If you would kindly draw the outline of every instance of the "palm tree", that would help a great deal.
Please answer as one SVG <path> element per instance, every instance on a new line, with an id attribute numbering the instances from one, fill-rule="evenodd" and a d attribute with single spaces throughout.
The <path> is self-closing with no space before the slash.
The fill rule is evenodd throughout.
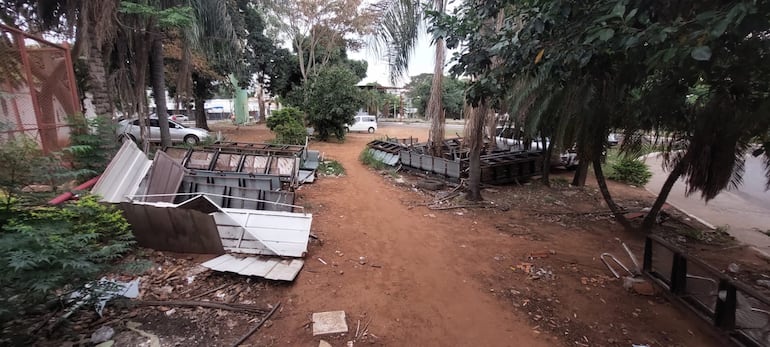
<path id="1" fill-rule="evenodd" d="M 421 30 L 425 24 L 422 9 L 428 3 L 418 0 L 383 0 L 376 5 L 380 14 L 379 28 L 376 33 L 375 38 L 380 47 L 384 48 L 390 69 L 390 77 L 393 82 L 406 72 Z M 443 70 L 445 62 L 445 42 L 443 37 L 435 37 L 434 42 L 435 47 L 434 66 L 434 71 L 430 95 L 426 110 L 426 118 L 431 119 L 429 141 L 433 155 L 440 157 L 445 135 L 444 129 L 445 115 L 441 99 Z M 445 0 L 433 0 L 431 3 L 434 11 L 443 13 L 445 9 Z"/>

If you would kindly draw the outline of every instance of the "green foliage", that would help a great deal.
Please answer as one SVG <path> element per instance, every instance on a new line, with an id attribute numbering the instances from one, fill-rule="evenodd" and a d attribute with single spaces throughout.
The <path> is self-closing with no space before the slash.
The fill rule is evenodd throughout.
<path id="1" fill-rule="evenodd" d="M 466 84 L 465 82 L 453 77 L 445 76 L 442 83 L 442 103 L 447 119 L 458 119 L 462 118 L 464 104 Z M 430 95 L 430 91 L 432 83 L 433 75 L 427 73 L 412 77 L 411 82 L 406 86 L 409 90 L 408 96 L 413 99 L 413 106 L 417 108 L 417 112 L 424 117 Z"/>
<path id="2" fill-rule="evenodd" d="M 307 131 L 305 127 L 300 123 L 295 121 L 285 123 L 277 125 L 274 131 L 276 134 L 276 142 L 281 144 L 296 145 L 304 145 L 307 135 Z"/>
<path id="3" fill-rule="evenodd" d="M 432 13 L 434 37 L 445 37 L 449 48 L 464 46 L 451 72 L 456 75 L 475 76 L 468 90 L 469 101 L 474 104 L 484 100 L 502 107 L 511 97 L 520 97 L 522 106 L 510 111 L 518 119 L 536 115 L 556 115 L 541 123 L 558 141 L 561 125 L 570 124 L 565 131 L 574 135 L 581 158 L 597 159 L 604 146 L 603 140 L 610 128 L 626 129 L 628 137 L 640 131 L 669 133 L 686 145 L 686 150 L 666 157 L 672 174 L 685 176 L 690 193 L 700 191 L 704 199 L 711 199 L 723 189 L 739 182 L 743 169 L 743 158 L 751 139 L 766 133 L 770 127 L 768 94 L 770 90 L 770 65 L 765 63 L 770 44 L 766 34 L 770 29 L 766 14 L 770 11 L 770 2 L 749 0 L 731 1 L 681 1 L 609 0 L 587 1 L 541 0 L 517 2 L 480 2 L 467 0 L 450 16 Z M 537 91 L 530 95 L 510 86 L 521 81 L 542 80 Z M 632 140 L 624 141 L 623 150 L 633 152 L 640 143 Z M 494 26 L 501 11 L 504 15 L 501 28 Z"/>
<path id="4" fill-rule="evenodd" d="M 64 153 L 72 163 L 73 168 L 77 170 L 87 170 L 94 175 L 103 171 L 109 163 L 117 149 L 117 143 L 115 140 L 115 125 L 111 120 L 106 117 L 97 117 L 93 119 L 87 119 L 79 115 L 68 118 L 71 132 L 70 138 L 71 142 L 70 146 L 63 149 Z"/>
<path id="5" fill-rule="evenodd" d="M 298 109 L 293 107 L 286 107 L 273 112 L 266 122 L 267 127 L 276 134 L 275 142 L 282 144 L 301 145 L 305 143 L 307 132 L 304 124 L 302 112 Z"/>
<path id="6" fill-rule="evenodd" d="M 332 176 L 337 176 L 344 175 L 345 171 L 344 167 L 338 162 L 334 160 L 325 160 L 320 163 L 317 172 L 323 175 Z"/>
<path id="7" fill-rule="evenodd" d="M 320 140 L 326 141 L 333 135 L 340 140 L 344 139 L 345 133 L 345 124 L 352 124 L 355 113 L 364 103 L 362 91 L 355 84 L 361 79 L 348 69 L 337 66 L 323 68 L 317 75 L 312 77 L 304 88 L 305 103 L 303 108 L 307 113 L 307 120 L 314 128 Z"/>
<path id="8" fill-rule="evenodd" d="M 633 158 L 623 157 L 611 166 L 611 171 L 607 173 L 607 177 L 614 180 L 640 186 L 646 185 L 649 181 L 652 175 L 649 169 L 645 163 L 637 159 Z"/>
<path id="9" fill-rule="evenodd" d="M 304 123 L 302 111 L 295 107 L 286 107 L 272 112 L 271 116 L 267 118 L 266 125 L 270 130 L 275 131 L 275 129 L 278 125 L 287 123 L 291 122 Z"/>
<path id="10" fill-rule="evenodd" d="M 17 212 L 13 207 L 21 202 L 23 188 L 31 184 L 51 178 L 45 170 L 53 167 L 45 165 L 50 161 L 44 156 L 37 143 L 27 137 L 19 136 L 0 145 L 0 190 L 0 228 Z"/>
<path id="11" fill-rule="evenodd" d="M 195 16 L 193 8 L 188 6 L 177 6 L 164 9 L 160 9 L 154 6 L 146 4 L 127 1 L 121 1 L 119 11 L 126 14 L 137 15 L 141 17 L 147 17 L 156 18 L 158 25 L 162 28 L 179 28 L 191 26 L 194 22 Z"/>
<path id="12" fill-rule="evenodd" d="M 376 159 L 373 153 L 368 149 L 370 148 L 366 148 L 359 154 L 359 159 L 363 164 L 372 168 L 376 170 L 384 170 L 388 166 L 381 161 Z"/>
<path id="13" fill-rule="evenodd" d="M 92 280 L 115 260 L 130 250 L 133 241 L 129 226 L 119 210 L 111 206 L 102 204 L 93 196 L 85 196 L 76 202 L 60 207 L 43 207 L 19 211 L 2 230 L 0 234 L 0 284 L 0 320 L 4 320 L 26 312 L 35 305 L 47 300 L 58 290 L 70 290 Z"/>

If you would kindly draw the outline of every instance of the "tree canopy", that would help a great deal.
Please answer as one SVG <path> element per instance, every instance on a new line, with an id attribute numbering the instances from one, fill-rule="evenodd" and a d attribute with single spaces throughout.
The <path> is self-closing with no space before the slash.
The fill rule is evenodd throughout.
<path id="1" fill-rule="evenodd" d="M 671 153 L 667 161 L 670 171 L 668 189 L 679 176 L 686 177 L 689 193 L 700 192 L 708 201 L 725 188 L 740 182 L 744 154 L 752 141 L 762 138 L 766 143 L 770 119 L 768 96 L 770 66 L 764 63 L 770 50 L 767 34 L 770 24 L 767 16 L 770 6 L 767 1 L 697 1 L 659 2 L 639 0 L 607 0 L 586 2 L 563 0 L 480 2 L 468 0 L 451 16 L 434 16 L 435 32 L 447 36 L 450 47 L 463 47 L 452 73 L 476 76 L 468 91 L 469 101 L 478 103 L 489 97 L 498 109 L 507 106 L 510 113 L 523 118 L 544 116 L 552 120 L 532 123 L 546 127 L 556 136 L 558 127 L 571 128 L 583 158 L 598 162 L 605 144 L 606 134 L 613 127 L 626 130 L 625 151 L 638 147 L 641 130 L 667 134 L 674 140 L 682 139 L 687 145 L 684 151 Z M 494 22 L 502 23 L 498 32 L 487 28 Z M 653 207 L 659 207 L 667 196 L 667 190 Z M 495 58 L 505 62 L 492 69 Z"/>

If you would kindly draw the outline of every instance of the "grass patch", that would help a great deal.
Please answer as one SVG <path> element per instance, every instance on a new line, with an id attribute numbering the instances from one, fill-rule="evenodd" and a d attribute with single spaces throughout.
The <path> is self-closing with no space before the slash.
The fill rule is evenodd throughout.
<path id="1" fill-rule="evenodd" d="M 387 168 L 387 165 L 380 161 L 375 158 L 372 152 L 370 152 L 368 148 L 365 148 L 359 156 L 359 160 L 365 165 L 377 170 L 383 170 Z"/>
<path id="2" fill-rule="evenodd" d="M 345 174 L 345 169 L 340 163 L 335 160 L 325 160 L 320 163 L 318 168 L 318 172 L 324 175 L 331 176 L 339 176 Z"/>

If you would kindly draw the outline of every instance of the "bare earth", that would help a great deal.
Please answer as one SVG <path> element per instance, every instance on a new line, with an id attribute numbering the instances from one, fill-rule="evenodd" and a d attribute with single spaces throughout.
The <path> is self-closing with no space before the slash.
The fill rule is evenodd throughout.
<path id="1" fill-rule="evenodd" d="M 369 140 L 385 136 L 426 138 L 426 128 L 388 127 L 375 134 L 350 134 L 344 143 L 311 143 L 311 147 L 340 162 L 347 171 L 344 177 L 320 177 L 315 183 L 298 189 L 298 203 L 314 214 L 312 231 L 322 240 L 311 244 L 304 269 L 292 285 L 271 284 L 260 298 L 266 302 L 282 301 L 283 306 L 270 323 L 246 341 L 255 346 L 316 346 L 321 337 L 335 346 L 342 346 L 369 322 L 367 335 L 358 339 L 355 344 L 396 346 L 628 346 L 635 343 L 656 346 L 716 346 L 721 345 L 698 320 L 659 296 L 644 296 L 625 291 L 598 259 L 600 252 L 611 252 L 628 264 L 618 241 L 623 239 L 641 257 L 642 237 L 625 232 L 606 217 L 593 215 L 579 218 L 559 217 L 548 211 L 590 211 L 602 209 L 601 199 L 594 188 L 543 187 L 538 184 L 486 188 L 483 196 L 502 208 L 465 208 L 433 210 L 419 204 L 434 200 L 431 194 L 414 189 L 411 183 L 420 178 L 405 173 L 406 184 L 397 184 L 393 177 L 364 167 L 357 158 Z M 350 333 L 313 338 L 309 320 L 313 312 L 345 310 Z M 261 125 L 237 128 L 224 126 L 222 130 L 230 140 L 254 142 L 268 140 L 274 136 Z M 649 199 L 649 194 L 640 189 L 613 184 L 613 192 L 626 199 Z M 523 272 L 525 262 L 544 272 L 537 278 Z"/>

